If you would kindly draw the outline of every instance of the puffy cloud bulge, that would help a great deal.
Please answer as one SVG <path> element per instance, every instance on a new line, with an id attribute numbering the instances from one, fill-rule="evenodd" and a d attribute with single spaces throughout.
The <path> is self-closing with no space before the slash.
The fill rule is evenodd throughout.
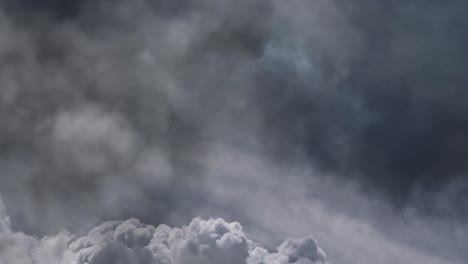
<path id="1" fill-rule="evenodd" d="M 86 235 L 81 237 L 64 231 L 54 236 L 47 236 L 40 239 L 18 232 L 11 232 L 9 224 L 9 220 L 5 212 L 4 207 L 0 199 L 0 263 L 17 264 L 145 264 L 208 264 L 212 263 L 241 264 L 287 264 L 291 263 L 302 264 L 327 264 L 325 254 L 312 236 L 301 239 L 287 239 L 275 251 L 270 252 L 259 244 L 250 240 L 244 233 L 241 225 L 237 222 L 229 223 L 220 218 L 216 219 L 203 220 L 199 218 L 194 219 L 189 225 L 178 228 L 171 228 L 165 224 L 157 227 L 140 223 L 136 218 L 125 221 L 106 222 L 94 228 Z"/>

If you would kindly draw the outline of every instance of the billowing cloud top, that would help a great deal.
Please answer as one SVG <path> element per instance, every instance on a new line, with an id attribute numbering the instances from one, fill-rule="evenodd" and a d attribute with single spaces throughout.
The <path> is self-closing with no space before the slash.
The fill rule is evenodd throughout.
<path id="1" fill-rule="evenodd" d="M 0 263 L 17 264 L 183 264 L 215 264 L 219 263 L 230 264 L 285 264 L 289 263 L 304 264 L 327 263 L 325 255 L 312 236 L 296 240 L 288 239 L 278 247 L 276 252 L 272 253 L 258 244 L 251 241 L 244 233 L 241 225 L 237 222 L 229 223 L 220 218 L 216 219 L 203 220 L 199 218 L 194 219 L 189 225 L 181 228 L 171 228 L 165 224 L 158 227 L 141 223 L 136 219 L 121 221 L 106 222 L 92 229 L 87 235 L 79 237 L 68 232 L 62 232 L 54 236 L 48 236 L 40 239 L 20 233 L 10 233 L 8 221 L 4 208 L 0 205 Z"/>

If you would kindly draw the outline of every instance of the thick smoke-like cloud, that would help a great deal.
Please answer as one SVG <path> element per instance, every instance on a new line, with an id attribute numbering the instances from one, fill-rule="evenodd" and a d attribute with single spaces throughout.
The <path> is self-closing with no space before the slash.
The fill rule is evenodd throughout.
<path id="1" fill-rule="evenodd" d="M 467 193 L 465 89 L 466 3 L 462 1 L 412 1 L 341 0 L 169 1 L 163 0 L 73 1 L 0 0 L 0 189 L 12 221 L 0 216 L 0 232 L 9 233 L 4 252 L 16 256 L 31 248 L 50 263 L 57 252 L 68 252 L 63 261 L 76 258 L 69 246 L 81 238 L 95 241 L 87 253 L 107 261 L 121 253 L 121 260 L 143 262 L 155 258 L 151 250 L 136 249 L 145 236 L 137 231 L 138 241 L 129 242 L 83 234 L 94 227 L 99 231 L 108 224 L 98 225 L 109 220 L 135 218 L 155 226 L 165 223 L 172 226 L 181 226 L 200 216 L 205 219 L 221 217 L 227 221 L 239 221 L 255 241 L 261 241 L 267 247 L 248 248 L 249 262 L 303 263 L 315 246 L 312 240 L 288 240 L 276 251 L 268 250 L 288 237 L 300 237 L 309 232 L 315 234 L 333 263 L 464 263 L 468 256 L 463 246 L 467 244 Z M 134 231 L 144 226 L 133 221 L 114 223 L 108 232 L 114 236 L 121 224 Z M 244 248 L 232 243 L 229 251 L 242 256 Z M 209 250 L 199 258 L 228 257 Z M 166 231 L 199 237 L 186 228 Z M 210 221 L 193 220 L 192 224 L 212 225 Z M 148 225 L 143 233 L 158 229 Z M 59 231 L 65 228 L 75 235 Z"/>
<path id="2" fill-rule="evenodd" d="M 338 1 L 293 1 L 288 4 L 256 0 L 254 4 L 230 5 L 227 1 L 192 4 L 182 1 L 139 1 L 135 3 L 100 1 L 4 1 L 3 5 L 14 21 L 23 21 L 25 16 L 55 22 L 42 22 L 50 25 L 9 30 L 23 36 L 8 40 L 15 51 L 6 50 L 8 65 L 22 63 L 28 53 L 39 60 L 39 64 L 46 66 L 44 72 L 35 74 L 56 76 L 45 82 L 44 86 L 63 85 L 86 81 L 73 86 L 87 86 L 85 94 L 77 90 L 72 97 L 65 90 L 61 103 L 81 97 L 90 98 L 106 104 L 129 104 L 121 101 L 126 88 L 103 89 L 104 86 L 126 86 L 115 74 L 121 70 L 133 87 L 141 87 L 142 78 L 133 77 L 127 72 L 137 72 L 150 82 L 141 71 L 148 70 L 148 65 L 141 65 L 139 70 L 131 70 L 132 62 L 128 61 L 132 49 L 141 51 L 140 59 L 148 63 L 156 58 L 163 75 L 172 75 L 181 69 L 161 65 L 161 55 L 166 55 L 166 62 L 184 64 L 182 75 L 193 74 L 187 81 L 194 82 L 193 76 L 204 76 L 212 81 L 207 71 L 194 70 L 195 61 L 205 69 L 231 63 L 234 56 L 261 54 L 266 43 L 279 36 L 284 43 L 292 40 L 304 50 L 301 54 L 311 60 L 314 70 L 302 69 L 305 80 L 297 72 L 277 74 L 260 69 L 260 76 L 252 77 L 255 81 L 256 93 L 239 96 L 250 98 L 259 110 L 266 136 L 271 134 L 269 144 L 278 145 L 281 151 L 289 151 L 292 145 L 298 146 L 323 168 L 359 178 L 366 184 L 378 187 L 398 202 L 407 202 L 415 188 L 436 189 L 464 175 L 466 120 L 463 102 L 466 79 L 463 71 L 466 59 L 464 26 L 467 22 L 462 11 L 466 7 L 463 1 L 440 2 L 432 1 L 394 1 L 385 4 L 372 0 Z M 94 71 L 90 64 L 98 53 L 106 61 L 107 54 L 117 57 L 105 76 L 83 72 L 84 68 Z M 177 112 L 177 118 L 183 118 L 181 126 L 194 126 L 200 119 Z M 127 106 L 119 111 L 133 114 L 129 118 L 133 121 L 141 118 L 141 111 L 157 109 L 134 109 Z M 144 49 L 144 40 L 149 38 L 158 44 L 160 52 Z M 142 13 L 141 17 L 158 16 L 154 23 L 129 17 L 131 13 Z M 114 38 L 90 38 L 90 34 L 100 34 L 115 31 Z M 154 132 L 154 124 L 139 119 L 147 125 L 137 131 Z M 135 104 L 142 105 L 142 92 L 132 92 Z M 216 78 L 223 79 L 233 68 L 223 67 Z M 199 60 L 209 54 L 216 57 L 220 64 Z M 174 57 L 169 54 L 184 54 L 188 49 L 199 56 Z M 168 35 L 159 33 L 157 24 L 164 24 Z M 15 88 L 10 88 L 3 97 L 12 99 Z M 178 22 L 166 25 L 169 16 L 177 17 Z M 49 98 L 48 108 L 59 107 L 55 101 Z M 186 19 L 188 13 L 207 17 Z M 28 45 L 22 51 L 13 41 Z M 120 84 L 108 83 L 111 79 L 119 79 Z M 62 23 L 72 24 L 71 29 L 63 28 Z M 191 136 L 198 132 L 196 127 L 192 128 Z M 106 74 L 106 67 L 102 65 L 101 74 Z M 153 94 L 145 89 L 145 97 Z M 179 74 L 171 79 L 182 80 Z M 54 65 L 60 68 L 60 73 L 53 69 Z M 34 135 L 21 135 L 30 139 Z M 275 30 L 268 29 L 270 22 Z M 115 43 L 124 42 L 120 48 Z M 37 84 L 32 76 L 30 82 Z M 6 137 L 4 141 L 15 141 Z M 274 20 L 269 14 L 275 14 Z M 110 46 L 114 48 L 104 52 Z"/>
<path id="3" fill-rule="evenodd" d="M 134 196 L 140 212 L 151 211 L 153 220 L 158 217 L 162 223 L 175 203 L 179 203 L 177 192 L 193 192 L 187 189 L 193 184 L 199 185 L 202 175 L 198 157 L 208 141 L 218 138 L 219 130 L 213 126 L 226 126 L 225 120 L 233 120 L 239 111 L 236 100 L 244 100 L 244 92 L 229 90 L 236 84 L 225 79 L 228 73 L 238 71 L 256 56 L 261 45 L 255 38 L 264 30 L 263 26 L 251 27 L 252 21 L 238 21 L 237 16 L 244 14 L 248 19 L 256 4 L 236 5 L 231 14 L 223 18 L 222 10 L 229 10 L 222 3 L 208 2 L 185 8 L 181 14 L 170 16 L 154 2 L 138 1 L 101 2 L 97 4 L 76 3 L 75 15 L 66 15 L 55 2 L 29 4 L 25 1 L 11 6 L 7 2 L 2 17 L 2 58 L 3 62 L 0 114 L 4 125 L 0 130 L 1 155 L 5 165 L 1 188 L 5 196 L 12 197 L 22 193 L 29 194 L 10 200 L 32 210 L 17 212 L 12 210 L 12 215 L 20 214 L 28 229 L 37 231 L 49 224 L 32 221 L 33 215 L 42 215 L 41 219 L 54 218 L 61 225 L 70 225 L 68 206 L 81 208 L 74 219 L 80 219 L 79 215 L 88 215 L 95 222 L 103 218 L 134 214 L 135 206 L 123 210 L 109 208 L 109 204 L 119 203 L 123 196 Z M 140 210 L 144 203 L 153 204 L 155 210 Z M 23 21 L 21 11 L 36 14 Z M 68 17 L 56 20 L 57 12 Z M 253 33 L 246 32 L 247 25 Z M 143 191 L 143 202 L 139 197 Z"/>

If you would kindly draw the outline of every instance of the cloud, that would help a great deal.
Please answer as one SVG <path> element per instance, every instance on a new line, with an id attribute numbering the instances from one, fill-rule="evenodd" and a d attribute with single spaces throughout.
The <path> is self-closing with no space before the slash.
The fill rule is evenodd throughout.
<path id="1" fill-rule="evenodd" d="M 171 228 L 165 224 L 157 227 L 140 223 L 136 218 L 125 221 L 106 222 L 92 229 L 87 235 L 80 237 L 64 231 L 54 236 L 47 236 L 40 239 L 17 232 L 0 232 L 0 262 L 11 264 L 50 264 L 116 264 L 120 263 L 133 264 L 208 264 L 212 263 L 241 264 L 286 264 L 290 263 L 305 264 L 326 263 L 325 253 L 318 246 L 313 237 L 296 240 L 288 239 L 278 247 L 277 252 L 270 252 L 257 243 L 250 240 L 244 233 L 241 225 L 237 222 L 229 223 L 220 218 L 205 220 L 196 217 L 189 225 L 178 228 Z M 5 214 L 0 221 L 8 221 Z"/>
<path id="2" fill-rule="evenodd" d="M 60 160 L 61 164 L 57 166 L 63 166 L 69 171 L 75 171 L 83 170 L 84 173 L 103 174 L 108 170 L 128 166 L 135 159 L 137 147 L 136 136 L 129 126 L 116 113 L 107 113 L 92 106 L 81 106 L 80 109 L 62 112 L 57 115 L 52 126 L 52 140 L 51 145 L 58 156 L 53 160 Z M 66 166 L 69 163 L 73 167 Z"/>
<path id="3" fill-rule="evenodd" d="M 19 1 L 12 12 L 8 7 L 2 8 L 0 37 L 5 43 L 0 49 L 0 57 L 6 63 L 0 74 L 0 117 L 4 125 L 0 127 L 0 163 L 2 171 L 0 189 L 10 207 L 10 215 L 25 232 L 36 234 L 56 233 L 61 228 L 86 229 L 108 219 L 133 217 L 159 223 L 180 214 L 188 221 L 193 218 L 191 200 L 204 200 L 204 164 L 200 161 L 207 147 L 217 141 L 254 142 L 259 119 L 256 103 L 250 97 L 256 76 L 252 73 L 270 36 L 270 22 L 273 10 L 270 1 L 247 1 L 234 5 L 228 2 L 208 1 L 192 4 L 140 0 L 128 1 L 73 2 L 69 7 L 80 5 L 76 12 L 65 19 L 48 18 L 50 13 L 60 12 L 62 6 L 51 0 L 30 5 L 25 1 Z M 28 16 L 32 11 L 39 16 Z"/>
<path id="4" fill-rule="evenodd" d="M 6 211 L 6 208 L 0 195 L 0 234 L 6 234 L 11 232 L 10 227 L 11 223 Z"/>
<path id="5" fill-rule="evenodd" d="M 379 2 L 372 0 L 213 1 L 124 0 L 114 1 L 46 1 L 0 0 L 0 63 L 0 189 L 12 221 L 1 220 L 0 231 L 22 230 L 9 236 L 11 256 L 42 259 L 74 258 L 68 247 L 86 231 L 106 220 L 135 218 L 153 225 L 180 226 L 199 216 L 204 218 L 221 217 L 227 221 L 240 221 L 252 241 L 261 241 L 267 246 L 247 251 L 250 261 L 303 262 L 312 257 L 297 248 L 313 247 L 311 240 L 291 240 L 275 251 L 267 250 L 287 237 L 300 237 L 311 231 L 326 249 L 329 260 L 338 263 L 441 263 L 466 262 L 466 187 L 467 125 L 465 97 L 465 2 L 420 0 Z M 89 254 L 108 261 L 121 251 L 123 260 L 142 262 L 153 258 L 152 254 L 135 251 L 133 246 L 146 243 L 147 236 L 134 235 L 127 243 L 105 238 Z M 244 245 L 234 236 L 227 236 L 220 249 L 215 242 L 198 258 L 229 258 L 220 253 L 225 246 L 242 255 Z M 132 221 L 124 224 L 139 234 L 154 232 Z M 62 228 L 71 230 L 57 235 Z"/>
<path id="6" fill-rule="evenodd" d="M 462 69 L 466 67 L 467 51 L 463 48 L 468 41 L 462 25 L 468 25 L 467 20 L 460 11 L 467 7 L 464 1 L 439 2 L 435 1 L 392 1 L 384 4 L 372 0 L 336 1 L 296 1 L 281 2 L 277 6 L 281 23 L 276 28 L 291 26 L 287 29 L 277 38 L 298 44 L 312 66 L 299 72 L 283 70 L 264 73 L 254 95 L 260 113 L 261 133 L 264 144 L 276 150 L 278 158 L 302 153 L 323 170 L 346 180 L 351 179 L 360 182 L 376 196 L 383 196 L 396 206 L 412 205 L 412 193 L 416 189 L 425 191 L 428 196 L 453 181 L 465 180 L 468 169 L 464 161 L 468 155 L 466 141 L 467 124 L 466 107 L 462 102 L 466 95 L 467 78 Z M 295 52 L 289 52 L 289 60 L 293 59 Z"/>
<path id="7" fill-rule="evenodd" d="M 316 242 L 313 237 L 308 237 L 301 239 L 294 240 L 292 239 L 288 239 L 279 246 L 277 253 L 270 253 L 266 250 L 260 247 L 256 247 L 251 254 L 250 259 L 252 264 L 253 263 L 259 264 L 264 263 L 278 263 L 282 264 L 291 263 L 303 264 L 322 263 L 326 263 L 326 259 L 325 254 L 322 249 L 318 247 Z"/>
<path id="8" fill-rule="evenodd" d="M 379 263 L 383 264 L 404 263 L 453 263 L 464 263 L 467 256 L 463 249 L 468 240 L 466 225 L 454 219 L 431 218 L 413 208 L 403 210 L 394 208 L 384 199 L 370 199 L 368 194 L 363 193 L 361 187 L 352 181 L 347 182 L 331 177 L 325 177 L 320 171 L 302 163 L 279 167 L 276 161 L 271 161 L 260 154 L 225 146 L 218 146 L 207 158 L 211 166 L 207 173 L 210 188 L 205 189 L 207 196 L 217 204 L 206 203 L 202 206 L 208 209 L 198 212 L 204 217 L 216 214 L 228 219 L 239 219 L 254 238 L 270 246 L 280 243 L 285 237 L 299 237 L 312 232 L 327 253 L 328 261 L 332 263 Z M 446 190 L 450 193 L 455 190 Z"/>

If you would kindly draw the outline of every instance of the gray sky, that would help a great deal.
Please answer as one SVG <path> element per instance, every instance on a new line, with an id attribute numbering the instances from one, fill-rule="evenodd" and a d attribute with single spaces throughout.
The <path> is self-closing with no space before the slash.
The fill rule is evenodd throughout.
<path id="1" fill-rule="evenodd" d="M 463 247 L 468 243 L 467 202 L 468 112 L 464 103 L 468 81 L 465 73 L 468 20 L 463 12 L 468 5 L 463 1 L 292 0 L 214 1 L 119 0 L 115 1 L 3 1 L 0 5 L 0 190 L 7 213 L 0 209 L 0 252 L 11 258 L 27 245 L 49 252 L 48 243 L 39 239 L 45 236 L 65 244 L 62 259 L 49 261 L 69 264 L 81 250 L 70 248 L 69 238 L 107 242 L 108 236 L 96 237 L 89 230 L 105 228 L 103 222 L 133 218 L 154 228 L 162 224 L 178 227 L 200 223 L 200 219 L 223 218 L 222 225 L 237 221 L 243 226 L 245 241 L 264 245 L 257 251 L 243 244 L 249 264 L 264 258 L 265 263 L 307 263 L 319 260 L 300 252 L 316 239 L 331 263 L 466 263 L 468 256 Z M 96 246 L 90 263 L 107 263 L 120 256 L 113 249 L 103 250 Z M 137 250 L 121 258 L 130 263 L 160 263 Z M 218 249 L 231 245 L 221 256 L 214 253 L 201 261 L 219 262 L 232 253 L 239 249 L 223 240 Z M 139 234 L 137 240 L 162 236 L 160 232 L 142 231 L 124 221 L 121 226 Z M 45 261 L 46 253 L 37 253 L 25 261 Z M 134 250 L 134 245 L 114 239 L 115 246 Z M 186 263 L 171 255 L 169 264 Z M 183 232 L 189 237 L 199 237 L 198 231 Z M 161 244 L 148 242 L 143 246 L 157 248 Z M 187 250 L 174 245 L 175 250 Z"/>

